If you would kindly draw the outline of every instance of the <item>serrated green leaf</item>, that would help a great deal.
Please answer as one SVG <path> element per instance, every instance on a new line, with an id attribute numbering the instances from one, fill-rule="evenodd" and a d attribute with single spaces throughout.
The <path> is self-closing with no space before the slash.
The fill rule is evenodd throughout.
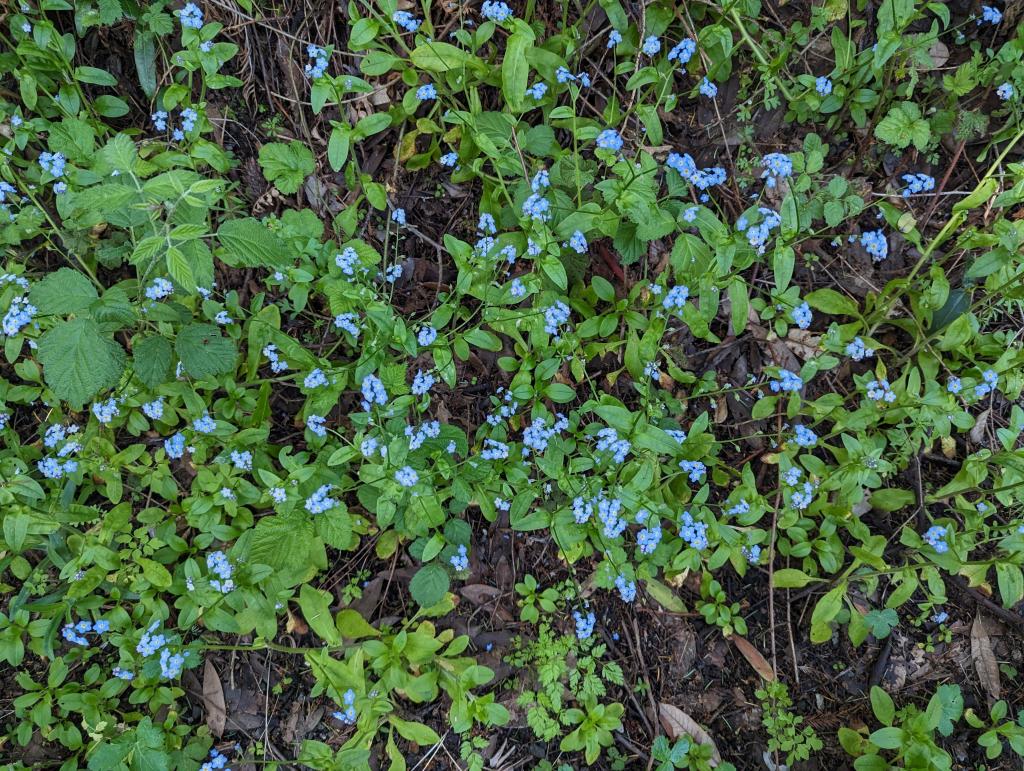
<path id="1" fill-rule="evenodd" d="M 237 357 L 237 351 L 234 341 L 223 336 L 218 328 L 209 324 L 194 323 L 187 325 L 180 330 L 175 340 L 175 350 L 185 370 L 190 376 L 200 379 L 213 377 L 234 371 Z"/>
<path id="2" fill-rule="evenodd" d="M 137 377 L 148 387 L 152 389 L 157 387 L 169 379 L 173 364 L 173 353 L 171 345 L 167 339 L 159 335 L 152 335 L 136 341 L 133 345 L 133 366 Z"/>
<path id="3" fill-rule="evenodd" d="M 37 307 L 39 313 L 46 315 L 61 315 L 81 312 L 90 306 L 99 297 L 96 288 L 84 274 L 70 268 L 64 267 L 52 273 L 33 285 L 29 293 L 30 302 Z"/>
<path id="4" fill-rule="evenodd" d="M 217 232 L 217 238 L 223 247 L 223 251 L 218 256 L 227 264 L 233 266 L 280 268 L 288 264 L 288 248 L 280 237 L 254 218 L 243 218 L 228 221 L 221 225 Z"/>
<path id="5" fill-rule="evenodd" d="M 79 408 L 98 393 L 115 386 L 125 367 L 126 355 L 121 346 L 110 337 L 104 334 L 96 322 L 88 318 L 77 318 L 56 325 L 39 339 L 38 358 L 43 367 L 44 379 L 57 397 Z"/>

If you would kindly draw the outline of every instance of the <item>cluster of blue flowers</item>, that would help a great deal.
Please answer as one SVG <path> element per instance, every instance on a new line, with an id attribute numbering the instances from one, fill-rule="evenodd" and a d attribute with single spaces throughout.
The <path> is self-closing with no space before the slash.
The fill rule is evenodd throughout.
<path id="1" fill-rule="evenodd" d="M 888 242 L 882 230 L 865 231 L 860 237 L 860 244 L 867 252 L 872 257 L 875 262 L 879 262 L 885 259 L 888 254 Z"/>
<path id="2" fill-rule="evenodd" d="M 357 719 L 357 713 L 354 705 L 356 696 L 354 689 L 348 688 L 342 696 L 342 709 L 332 713 L 332 717 L 346 725 L 354 725 Z"/>
<path id="3" fill-rule="evenodd" d="M 668 61 L 675 61 L 681 66 L 686 65 L 690 60 L 696 51 L 696 45 L 695 41 L 689 38 L 684 38 L 670 50 L 667 57 Z"/>
<path id="4" fill-rule="evenodd" d="M 563 301 L 557 301 L 552 305 L 547 307 L 544 311 L 545 324 L 544 330 L 558 340 L 561 333 L 561 326 L 568 323 L 570 316 L 570 309 Z"/>
<path id="5" fill-rule="evenodd" d="M 338 501 L 328 495 L 333 487 L 329 484 L 324 484 L 311 494 L 305 501 L 305 509 L 311 514 L 319 514 L 338 506 Z"/>
<path id="6" fill-rule="evenodd" d="M 369 411 L 373 405 L 386 405 L 388 401 L 388 394 L 381 380 L 372 374 L 369 374 L 362 380 L 361 391 L 363 398 L 362 405 L 363 411 Z"/>
<path id="7" fill-rule="evenodd" d="M 613 428 L 607 427 L 598 431 L 597 435 L 596 450 L 599 452 L 610 452 L 616 465 L 623 463 L 633 447 L 627 439 L 619 437 L 618 432 Z"/>
<path id="8" fill-rule="evenodd" d="M 1002 20 L 1002 14 L 1000 10 L 992 6 L 984 5 L 982 7 L 982 17 L 975 22 L 979 25 L 986 22 L 994 26 L 1000 24 Z"/>
<path id="9" fill-rule="evenodd" d="M 855 337 L 845 348 L 845 352 L 855 361 L 860 361 L 864 359 L 873 357 L 874 353 L 874 349 L 867 347 L 863 340 L 859 337 Z"/>
<path id="10" fill-rule="evenodd" d="M 311 61 L 304 66 L 304 71 L 307 77 L 312 80 L 316 80 L 321 78 L 325 75 L 329 65 L 328 57 L 326 51 L 322 48 L 311 44 L 307 46 L 307 55 Z"/>
<path id="11" fill-rule="evenodd" d="M 524 457 L 532 452 L 543 453 L 547 448 L 549 441 L 570 426 L 564 415 L 558 414 L 553 425 L 549 426 L 544 418 L 540 417 L 534 418 L 530 425 L 523 430 L 523 453 Z"/>
<path id="12" fill-rule="evenodd" d="M 637 592 L 637 586 L 635 581 L 628 581 L 624 575 L 620 574 L 615 578 L 615 587 L 619 592 L 621 599 L 625 602 L 630 603 L 635 600 Z"/>
<path id="13" fill-rule="evenodd" d="M 30 303 L 27 296 L 17 296 L 12 301 L 0 324 L 3 334 L 12 337 L 18 334 L 32 322 L 39 309 Z"/>
<path id="14" fill-rule="evenodd" d="M 681 470 L 687 473 L 689 481 L 696 484 L 702 480 L 706 475 L 706 467 L 703 462 L 694 460 L 683 460 L 678 463 Z"/>
<path id="15" fill-rule="evenodd" d="M 745 217 L 741 217 L 737 224 L 738 229 L 744 229 L 749 244 L 756 249 L 758 254 L 764 254 L 772 231 L 781 224 L 781 218 L 778 213 L 767 207 L 758 207 L 758 212 L 762 218 L 760 222 L 754 225 L 748 225 Z"/>
<path id="16" fill-rule="evenodd" d="M 987 369 L 982 374 L 982 383 L 975 385 L 975 397 L 981 398 L 996 390 L 998 383 L 998 375 L 993 369 Z"/>
<path id="17" fill-rule="evenodd" d="M 698 168 L 693 158 L 687 153 L 681 154 L 672 152 L 666 160 L 666 166 L 674 170 L 685 180 L 700 190 L 704 191 L 714 186 L 724 184 L 727 178 L 727 173 L 723 167 L 710 167 L 703 169 Z"/>
<path id="18" fill-rule="evenodd" d="M 617 153 L 622 149 L 624 143 L 620 134 L 614 129 L 609 128 L 602 131 L 598 136 L 596 140 L 597 147 L 601 149 Z"/>
<path id="19" fill-rule="evenodd" d="M 392 15 L 392 20 L 394 23 L 408 32 L 414 32 L 418 30 L 422 22 L 421 20 L 415 17 L 408 11 L 400 10 L 402 11 L 395 11 Z"/>
<path id="20" fill-rule="evenodd" d="M 661 541 L 663 536 L 660 520 L 656 518 L 651 518 L 646 510 L 641 510 L 637 515 L 637 521 L 647 525 L 637 533 L 637 542 L 639 550 L 643 554 L 652 554 Z"/>
<path id="21" fill-rule="evenodd" d="M 808 302 L 804 302 L 792 310 L 791 317 L 800 329 L 808 329 L 812 321 L 813 315 Z"/>
<path id="22" fill-rule="evenodd" d="M 802 389 L 804 384 L 801 378 L 797 374 L 785 369 L 780 369 L 778 379 L 771 380 L 769 384 L 772 391 L 777 393 L 782 392 L 798 392 Z"/>
<path id="23" fill-rule="evenodd" d="M 803 425 L 798 424 L 794 426 L 795 435 L 794 440 L 797 445 L 803 448 L 810 448 L 815 446 L 818 441 L 818 437 L 816 433 Z"/>
<path id="24" fill-rule="evenodd" d="M 175 679 L 180 675 L 185 662 L 185 654 L 177 653 L 172 653 L 165 635 L 155 633 L 161 622 L 156 619 L 143 634 L 136 648 L 136 652 L 147 658 L 160 652 L 160 663 L 161 676 L 167 679 Z"/>
<path id="25" fill-rule="evenodd" d="M 207 555 L 206 561 L 209 571 L 218 577 L 215 579 L 211 579 L 210 584 L 216 590 L 226 594 L 233 590 L 235 586 L 232 576 L 235 569 L 228 559 L 226 554 L 221 551 L 214 551 Z"/>
<path id="26" fill-rule="evenodd" d="M 228 759 L 225 755 L 221 753 L 215 748 L 211 748 L 210 753 L 210 759 L 204 762 L 200 767 L 199 771 L 232 771 L 227 765 Z"/>
<path id="27" fill-rule="evenodd" d="M 160 396 L 152 401 L 148 401 L 142 404 L 142 414 L 147 418 L 151 420 L 159 420 L 164 417 L 164 397 Z"/>
<path id="28" fill-rule="evenodd" d="M 418 482 L 419 478 L 418 474 L 412 467 L 407 465 L 399 469 L 395 472 L 395 480 L 402 486 L 406 488 L 414 487 Z"/>
<path id="29" fill-rule="evenodd" d="M 75 424 L 65 427 L 59 424 L 49 426 L 44 435 L 43 443 L 46 448 L 56 450 L 55 455 L 46 457 L 37 462 L 37 469 L 47 479 L 59 479 L 78 470 L 78 462 L 68 457 L 78 453 L 82 448 L 81 443 L 71 437 L 78 433 L 79 427 Z"/>
<path id="30" fill-rule="evenodd" d="M 103 619 L 92 622 L 84 619 L 77 622 L 65 624 L 62 628 L 62 636 L 68 642 L 83 646 L 87 646 L 92 645 L 86 635 L 90 633 L 101 635 L 109 631 L 110 627 L 109 621 Z"/>
<path id="31" fill-rule="evenodd" d="M 894 402 L 897 395 L 893 392 L 889 383 L 885 378 L 878 380 L 871 380 L 865 385 L 867 398 L 873 401 L 880 401 L 890 403 Z"/>
<path id="32" fill-rule="evenodd" d="M 468 550 L 465 544 L 460 544 L 457 549 L 457 553 L 451 556 L 450 563 L 456 572 L 462 572 L 468 570 L 469 566 Z"/>
<path id="33" fill-rule="evenodd" d="M 763 171 L 761 177 L 766 180 L 767 187 L 772 188 L 776 187 L 779 180 L 791 177 L 793 170 L 792 160 L 786 155 L 782 153 L 774 152 L 766 155 L 762 158 Z"/>
<path id="34" fill-rule="evenodd" d="M 939 525 L 933 525 L 927 530 L 923 536 L 923 540 L 940 554 L 949 551 L 949 546 L 945 539 L 948 535 L 948 531 L 946 527 Z"/>
<path id="35" fill-rule="evenodd" d="M 902 192 L 902 196 L 906 198 L 913 195 L 931 191 L 935 188 L 935 181 L 933 177 L 922 173 L 903 174 L 902 179 L 908 184 Z"/>
<path id="36" fill-rule="evenodd" d="M 707 548 L 709 544 L 707 536 L 708 527 L 706 523 L 694 519 L 689 511 L 684 511 L 680 517 L 679 526 L 679 535 L 687 544 L 691 548 L 701 551 Z"/>
<path id="37" fill-rule="evenodd" d="M 580 640 L 588 639 L 592 636 L 596 621 L 596 617 L 593 612 L 588 610 L 585 615 L 579 611 L 574 611 L 573 616 L 575 623 L 576 636 Z"/>
<path id="38" fill-rule="evenodd" d="M 684 308 L 689 296 L 689 290 L 687 286 L 683 285 L 677 285 L 669 289 L 662 301 L 662 306 L 667 312 L 680 311 Z"/>
<path id="39" fill-rule="evenodd" d="M 180 22 L 183 28 L 200 29 L 203 27 L 203 12 L 195 3 L 189 2 L 178 13 Z"/>
<path id="40" fill-rule="evenodd" d="M 496 23 L 501 23 L 513 17 L 513 13 L 510 7 L 504 2 L 492 0 L 485 0 L 481 7 L 481 15 L 490 20 Z"/>

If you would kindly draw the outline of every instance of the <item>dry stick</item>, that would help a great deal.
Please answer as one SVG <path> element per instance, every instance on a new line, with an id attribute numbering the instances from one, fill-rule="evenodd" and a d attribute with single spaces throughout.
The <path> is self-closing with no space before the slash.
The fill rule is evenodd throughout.
<path id="1" fill-rule="evenodd" d="M 653 691 L 651 687 L 651 680 L 649 676 L 649 669 L 642 652 L 643 649 L 635 614 L 633 614 L 631 620 L 636 641 L 636 652 L 641 664 L 643 668 L 644 677 L 648 684 L 647 691 L 653 713 L 654 719 L 658 720 L 658 707 L 653 695 Z M 658 733 L 656 729 L 647 718 L 646 714 L 641 709 L 641 714 L 650 731 L 652 739 Z"/>
<path id="2" fill-rule="evenodd" d="M 931 205 L 928 210 L 919 229 L 922 233 L 929 222 L 937 207 L 942 193 L 943 192 L 965 146 L 967 140 L 961 140 L 958 145 L 955 151 L 952 159 L 937 189 Z"/>

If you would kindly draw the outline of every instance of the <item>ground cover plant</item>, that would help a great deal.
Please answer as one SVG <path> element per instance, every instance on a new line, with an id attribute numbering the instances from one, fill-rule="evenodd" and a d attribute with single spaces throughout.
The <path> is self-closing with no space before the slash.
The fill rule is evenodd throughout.
<path id="1" fill-rule="evenodd" d="M 0 762 L 13 769 L 689 769 L 1013 769 L 1024 756 L 1024 448 L 1024 286 L 1024 31 L 1021 5 L 903 0 L 499 1 L 319 0 L 28 0 L 0 10 L 0 333 Z"/>

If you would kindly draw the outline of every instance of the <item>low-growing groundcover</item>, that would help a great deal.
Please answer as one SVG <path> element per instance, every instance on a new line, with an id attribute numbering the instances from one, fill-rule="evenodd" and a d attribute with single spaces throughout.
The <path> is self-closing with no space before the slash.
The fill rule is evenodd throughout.
<path id="1" fill-rule="evenodd" d="M 1024 201 L 1021 5 L 902 0 L 409 2 L 29 0 L 5 5 L 0 34 L 0 308 L 4 359 L 0 367 L 0 760 L 13 769 L 700 769 L 1012 769 L 1024 755 L 1022 366 Z"/>

